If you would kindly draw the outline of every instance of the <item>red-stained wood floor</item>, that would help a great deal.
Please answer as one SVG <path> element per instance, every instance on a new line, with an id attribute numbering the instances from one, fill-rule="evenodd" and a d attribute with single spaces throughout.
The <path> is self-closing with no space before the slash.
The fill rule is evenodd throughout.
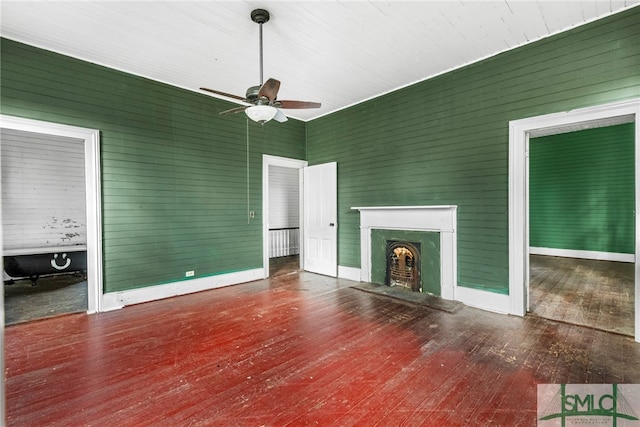
<path id="1" fill-rule="evenodd" d="M 453 314 L 407 303 L 349 288 L 354 282 L 304 273 L 294 274 L 148 303 L 94 315 L 76 314 L 6 327 L 5 336 L 6 422 L 11 426 L 297 426 L 393 426 L 397 425 L 452 426 L 536 426 L 536 385 L 540 383 L 640 383 L 640 345 L 628 337 L 530 316 L 523 318 L 496 314 L 465 307 Z"/>

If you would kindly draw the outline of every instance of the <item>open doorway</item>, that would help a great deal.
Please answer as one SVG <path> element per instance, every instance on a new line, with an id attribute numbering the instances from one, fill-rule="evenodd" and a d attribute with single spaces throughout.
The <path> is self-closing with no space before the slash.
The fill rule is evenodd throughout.
<path id="1" fill-rule="evenodd" d="M 633 336 L 634 314 L 634 172 L 634 122 L 594 128 L 529 138 L 529 278 L 529 312 L 537 316 Z"/>
<path id="2" fill-rule="evenodd" d="M 84 160 L 84 140 L 26 131 L 2 128 L 0 132 L 0 150 L 2 178 L 2 212 L 4 271 L 4 302 L 6 324 L 13 324 L 56 315 L 87 311 L 86 250 L 86 224 Z"/>
<path id="3" fill-rule="evenodd" d="M 263 239 L 264 277 L 282 275 L 301 270 L 302 237 L 301 220 L 301 179 L 300 170 L 308 165 L 306 161 L 273 156 L 263 155 Z"/>
<path id="4" fill-rule="evenodd" d="M 634 147 L 634 164 L 638 165 L 640 141 L 640 128 L 637 118 L 640 114 L 640 100 L 636 99 L 582 109 L 519 120 L 510 122 L 509 163 L 509 221 L 509 246 L 510 250 L 509 263 L 509 286 L 510 312 L 522 316 L 530 309 L 530 279 L 529 275 L 530 253 L 530 209 L 528 196 L 530 191 L 529 182 L 529 143 L 532 138 L 593 128 L 605 127 L 627 123 L 633 123 Z M 640 192 L 640 174 L 636 166 L 634 173 L 634 207 L 633 218 L 635 233 L 633 246 L 634 250 L 633 278 L 634 286 L 633 309 L 634 326 L 633 331 L 636 341 L 640 341 L 640 298 L 638 290 L 640 285 L 640 270 L 637 263 L 640 244 L 638 224 L 639 220 Z"/>
<path id="5" fill-rule="evenodd" d="M 14 320 L 21 321 L 69 312 L 84 311 L 90 313 L 101 311 L 102 289 L 99 166 L 99 132 L 94 130 L 2 115 L 0 119 L 0 127 L 3 134 L 2 160 L 3 195 L 3 256 L 5 288 L 20 286 L 24 292 L 17 299 L 30 298 L 31 313 L 13 313 Z M 4 308 L 10 302 L 5 297 Z"/>

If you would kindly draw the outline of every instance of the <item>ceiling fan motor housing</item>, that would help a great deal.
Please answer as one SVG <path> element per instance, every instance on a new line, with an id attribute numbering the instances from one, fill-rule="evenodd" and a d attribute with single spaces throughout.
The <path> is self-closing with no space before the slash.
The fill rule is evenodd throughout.
<path id="1" fill-rule="evenodd" d="M 247 89 L 246 93 L 246 97 L 245 97 L 247 101 L 253 103 L 259 99 L 259 95 L 258 97 L 259 91 L 261 86 L 252 86 Z"/>
<path id="2" fill-rule="evenodd" d="M 252 21 L 259 24 L 263 24 L 269 21 L 270 17 L 270 15 L 268 11 L 263 9 L 256 9 L 251 12 L 251 17 Z"/>

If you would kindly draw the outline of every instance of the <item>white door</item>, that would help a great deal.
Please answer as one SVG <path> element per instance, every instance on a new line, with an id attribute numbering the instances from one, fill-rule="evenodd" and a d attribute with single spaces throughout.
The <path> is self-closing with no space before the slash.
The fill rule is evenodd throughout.
<path id="1" fill-rule="evenodd" d="M 303 237 L 303 270 L 334 277 L 337 275 L 337 164 L 334 162 L 303 168 L 303 216 L 304 220 Z"/>

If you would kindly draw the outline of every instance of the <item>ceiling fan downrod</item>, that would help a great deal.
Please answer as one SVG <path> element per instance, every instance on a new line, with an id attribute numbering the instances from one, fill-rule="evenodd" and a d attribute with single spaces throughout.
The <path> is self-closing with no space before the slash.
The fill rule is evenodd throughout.
<path id="1" fill-rule="evenodd" d="M 270 15 L 268 11 L 263 9 L 256 9 L 251 12 L 251 17 L 252 21 L 259 24 L 259 39 L 260 47 L 259 53 L 260 67 L 260 87 L 264 83 L 263 74 L 263 36 L 262 25 L 270 20 Z"/>

